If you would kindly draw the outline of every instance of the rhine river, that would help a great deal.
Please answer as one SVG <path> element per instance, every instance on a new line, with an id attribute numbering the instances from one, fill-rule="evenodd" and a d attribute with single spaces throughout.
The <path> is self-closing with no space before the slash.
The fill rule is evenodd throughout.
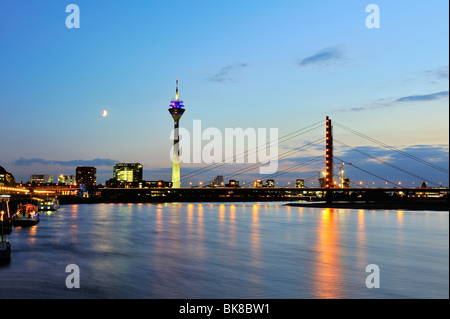
<path id="1" fill-rule="evenodd" d="M 169 204 L 101 204 L 65 205 L 55 212 L 42 212 L 39 225 L 27 228 L 14 228 L 8 238 L 12 246 L 12 255 L 10 263 L 0 265 L 0 298 L 147 298 L 170 299 L 176 298 L 203 299 L 259 298 L 263 299 L 360 298 L 449 298 L 449 212 L 378 210 L 329 209 L 285 206 L 281 203 L 173 203 Z M 365 279 L 373 273 L 365 271 L 368 264 L 376 264 L 379 269 L 379 288 L 367 288 Z M 65 269 L 70 264 L 78 265 L 80 287 L 69 289 L 66 285 L 66 277 L 73 275 Z"/>

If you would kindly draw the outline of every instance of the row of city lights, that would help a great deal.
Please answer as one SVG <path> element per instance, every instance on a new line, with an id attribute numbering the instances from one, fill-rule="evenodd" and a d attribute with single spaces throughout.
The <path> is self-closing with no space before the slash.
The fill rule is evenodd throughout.
<path id="1" fill-rule="evenodd" d="M 364 184 L 368 185 L 370 182 L 373 186 L 374 185 L 377 183 L 373 181 L 369 182 L 370 181 L 359 181 L 358 185 L 364 185 Z M 201 185 L 205 184 L 201 181 L 197 182 L 197 184 L 194 182 L 189 182 L 189 186 L 196 185 Z M 288 181 L 286 184 L 288 185 L 295 184 L 295 182 Z M 401 185 L 408 184 L 400 181 L 399 180 L 398 185 Z M 258 182 L 255 181 L 251 183 L 250 184 L 250 185 L 254 185 Z M 311 181 L 311 185 L 313 185 L 318 182 Z M 411 184 L 414 185 L 417 183 L 413 181 L 412 180 Z M 221 182 L 221 186 L 224 186 L 224 182 Z M 334 184 L 337 185 L 337 183 L 338 182 L 334 181 Z M 243 185 L 247 184 L 245 183 L 247 182 L 242 182 Z M 276 182 L 277 185 L 279 185 L 279 182 Z M 385 182 L 386 185 L 388 185 L 388 182 Z M 428 182 L 425 182 L 425 184 L 428 184 Z M 442 182 L 439 183 L 442 185 Z"/>
<path id="2" fill-rule="evenodd" d="M 0 186 L 0 191 L 4 191 L 17 192 L 27 193 L 30 191 L 27 189 L 11 187 L 8 187 Z"/>

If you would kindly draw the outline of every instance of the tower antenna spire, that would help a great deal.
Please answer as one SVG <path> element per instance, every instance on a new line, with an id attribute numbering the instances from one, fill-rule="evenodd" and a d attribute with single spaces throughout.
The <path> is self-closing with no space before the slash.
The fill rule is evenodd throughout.
<path id="1" fill-rule="evenodd" d="M 175 100 L 178 101 L 179 100 L 178 85 L 178 79 L 176 79 L 176 95 Z"/>

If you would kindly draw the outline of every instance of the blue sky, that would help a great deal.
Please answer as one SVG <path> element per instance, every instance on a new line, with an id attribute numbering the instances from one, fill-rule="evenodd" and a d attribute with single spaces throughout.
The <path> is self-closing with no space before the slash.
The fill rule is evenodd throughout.
<path id="1" fill-rule="evenodd" d="M 144 166 L 144 179 L 170 179 L 170 132 L 174 124 L 167 110 L 174 95 L 175 78 L 180 78 L 180 96 L 187 108 L 180 125 L 191 131 L 193 120 L 201 120 L 203 128 L 278 128 L 280 137 L 324 119 L 327 115 L 339 123 L 400 149 L 413 150 L 415 155 L 448 169 L 449 116 L 448 87 L 448 3 L 444 1 L 425 2 L 421 1 L 206 1 L 47 1 L 1 0 L 0 5 L 0 164 L 19 180 L 27 181 L 30 174 L 74 174 L 76 165 L 90 163 L 98 167 L 100 183 L 112 177 L 112 166 L 117 162 L 141 162 Z M 380 147 L 335 126 L 335 137 L 354 147 L 369 147 L 374 156 L 388 156 Z M 365 7 L 372 2 L 380 7 L 380 29 L 367 29 Z M 66 6 L 73 3 L 80 7 L 80 29 L 66 28 Z M 324 136 L 320 129 L 281 146 L 279 150 L 295 147 Z M 399 174 L 393 179 L 413 183 L 414 178 L 376 166 L 374 170 L 380 175 Z M 448 185 L 448 174 L 432 170 L 429 178 Z M 223 168 L 192 181 L 207 181 L 234 168 Z M 302 178 L 306 173 L 280 175 L 280 182 Z M 350 171 L 350 179 L 369 181 L 373 177 Z M 428 173 L 428 169 L 411 162 L 411 170 Z M 182 175 L 202 165 L 182 165 Z M 374 165 L 369 159 L 358 159 L 361 167 Z M 312 154 L 301 154 L 290 161 L 302 160 Z M 319 164 L 304 170 L 314 172 L 322 168 Z M 100 115 L 104 108 L 110 113 L 105 119 Z M 401 162 L 392 154 L 391 161 Z M 248 180 L 264 176 L 251 175 Z"/>

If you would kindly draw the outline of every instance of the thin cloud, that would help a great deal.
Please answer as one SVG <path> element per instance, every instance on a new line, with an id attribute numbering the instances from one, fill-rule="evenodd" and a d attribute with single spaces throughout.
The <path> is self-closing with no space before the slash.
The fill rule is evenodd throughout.
<path id="1" fill-rule="evenodd" d="M 347 109 L 341 109 L 337 111 L 340 112 L 361 112 L 365 111 L 378 109 L 383 108 L 390 107 L 392 106 L 392 102 L 385 101 L 384 99 L 381 99 L 377 101 L 366 106 L 354 107 Z"/>
<path id="2" fill-rule="evenodd" d="M 448 80 L 449 76 L 449 66 L 446 66 L 435 69 L 428 70 L 424 73 L 431 76 L 439 80 L 445 79 L 443 80 Z"/>
<path id="3" fill-rule="evenodd" d="M 240 72 L 243 69 L 248 67 L 248 63 L 236 63 L 238 64 L 230 65 L 221 68 L 218 72 L 209 78 L 208 79 L 208 80 L 213 82 L 222 83 L 237 82 L 237 76 Z"/>
<path id="4" fill-rule="evenodd" d="M 70 160 L 66 161 L 48 160 L 37 158 L 26 159 L 22 157 L 14 161 L 13 164 L 17 166 L 30 166 L 35 164 L 48 165 L 52 165 L 69 166 L 73 167 L 78 166 L 113 166 L 119 162 L 119 161 L 111 159 L 103 159 L 99 158 L 91 160 Z"/>
<path id="5" fill-rule="evenodd" d="M 406 102 L 411 101 L 409 102 L 418 101 L 430 101 L 440 99 L 448 96 L 450 92 L 446 91 L 441 91 L 443 92 L 431 93 L 433 94 L 420 95 L 416 95 L 406 96 L 398 99 L 394 102 Z"/>
<path id="6" fill-rule="evenodd" d="M 332 47 L 326 48 L 312 55 L 302 59 L 299 63 L 300 66 L 315 65 L 319 65 L 324 66 L 332 64 L 336 64 L 338 62 L 345 60 L 342 46 L 336 46 Z"/>
<path id="7" fill-rule="evenodd" d="M 364 107 L 355 107 L 351 108 L 347 111 L 352 112 L 358 112 L 366 110 L 366 108 Z"/>
<path id="8" fill-rule="evenodd" d="M 448 91 L 443 91 L 435 93 L 423 95 L 417 95 L 405 96 L 392 101 L 388 101 L 384 99 L 379 100 L 366 106 L 357 107 L 353 107 L 348 109 L 341 109 L 337 112 L 359 112 L 373 110 L 377 109 L 390 107 L 394 107 L 400 103 L 407 102 L 424 102 L 436 100 L 448 97 L 449 93 Z"/>

